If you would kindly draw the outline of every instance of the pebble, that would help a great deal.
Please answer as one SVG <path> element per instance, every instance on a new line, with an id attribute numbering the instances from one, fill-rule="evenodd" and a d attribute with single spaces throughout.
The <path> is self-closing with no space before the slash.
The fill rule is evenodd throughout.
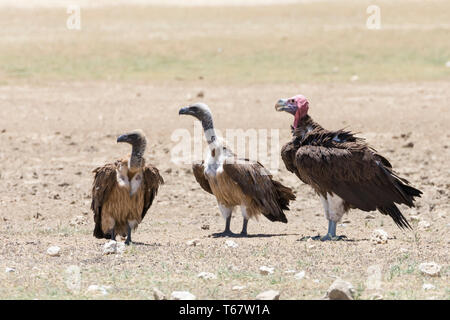
<path id="1" fill-rule="evenodd" d="M 226 246 L 231 248 L 235 248 L 238 247 L 238 244 L 232 240 L 226 240 L 225 243 Z"/>
<path id="2" fill-rule="evenodd" d="M 365 219 L 375 219 L 375 216 L 371 214 L 367 214 L 365 217 Z"/>
<path id="3" fill-rule="evenodd" d="M 450 61 L 447 61 L 445 65 L 447 68 L 450 68 Z"/>
<path id="4" fill-rule="evenodd" d="M 6 267 L 5 270 L 6 273 L 11 273 L 15 272 L 15 269 L 14 268 Z"/>
<path id="5" fill-rule="evenodd" d="M 207 272 L 200 272 L 197 276 L 197 277 L 202 279 L 207 280 L 217 279 L 217 276 L 215 274 Z"/>
<path id="6" fill-rule="evenodd" d="M 108 286 L 90 285 L 87 290 L 86 292 L 89 294 L 98 295 L 106 295 L 110 292 L 107 291 L 112 287 Z"/>
<path id="7" fill-rule="evenodd" d="M 60 251 L 61 249 L 57 246 L 52 246 L 47 249 L 47 254 L 53 257 L 58 256 L 60 255 Z"/>
<path id="8" fill-rule="evenodd" d="M 236 285 L 237 286 L 233 286 L 232 289 L 234 291 L 238 291 L 242 290 L 246 288 L 246 286 L 242 286 Z"/>
<path id="9" fill-rule="evenodd" d="M 376 244 L 386 244 L 388 241 L 388 233 L 381 229 L 377 229 L 375 230 L 374 230 L 371 236 L 371 241 Z"/>
<path id="10" fill-rule="evenodd" d="M 354 82 L 358 80 L 359 80 L 359 76 L 355 75 L 353 75 L 350 79 L 350 81 Z"/>
<path id="11" fill-rule="evenodd" d="M 279 300 L 280 294 L 280 292 L 278 291 L 273 290 L 270 290 L 262 292 L 256 296 L 256 300 Z"/>
<path id="12" fill-rule="evenodd" d="M 353 300 L 354 293 L 354 289 L 351 283 L 348 282 L 341 279 L 336 279 L 329 288 L 326 294 L 326 298 L 330 300 Z"/>
<path id="13" fill-rule="evenodd" d="M 422 230 L 426 230 L 426 229 L 430 228 L 431 224 L 427 221 L 423 220 L 418 223 L 418 228 Z"/>
<path id="14" fill-rule="evenodd" d="M 301 271 L 294 275 L 295 278 L 299 280 L 303 279 L 305 276 L 305 271 Z"/>
<path id="15" fill-rule="evenodd" d="M 157 288 L 153 288 L 153 294 L 154 300 L 167 300 L 167 298 L 165 294 Z"/>
<path id="16" fill-rule="evenodd" d="M 422 287 L 423 289 L 424 290 L 431 290 L 435 289 L 435 286 L 431 284 L 427 283 L 425 283 L 425 285 L 424 283 Z"/>
<path id="17" fill-rule="evenodd" d="M 423 274 L 428 275 L 433 277 L 437 277 L 441 275 L 440 274 L 441 266 L 434 262 L 425 262 L 427 263 L 422 263 L 419 265 L 419 269 Z"/>
<path id="18" fill-rule="evenodd" d="M 274 268 L 265 266 L 262 266 L 259 268 L 260 274 L 264 275 L 273 274 L 274 272 Z"/>
<path id="19" fill-rule="evenodd" d="M 413 221 L 420 221 L 421 218 L 417 215 L 412 215 L 411 217 L 410 215 L 410 220 Z"/>
<path id="20" fill-rule="evenodd" d="M 174 300 L 194 300 L 196 299 L 195 295 L 194 295 L 187 291 L 175 291 L 171 293 L 171 299 Z"/>
<path id="21" fill-rule="evenodd" d="M 119 242 L 112 240 L 111 240 L 103 245 L 103 255 L 114 254 L 119 253 L 123 253 L 125 250 L 125 243 L 123 242 Z"/>
<path id="22" fill-rule="evenodd" d="M 190 240 L 185 243 L 189 246 L 197 246 L 200 242 L 200 240 L 198 239 L 192 239 L 194 240 Z"/>

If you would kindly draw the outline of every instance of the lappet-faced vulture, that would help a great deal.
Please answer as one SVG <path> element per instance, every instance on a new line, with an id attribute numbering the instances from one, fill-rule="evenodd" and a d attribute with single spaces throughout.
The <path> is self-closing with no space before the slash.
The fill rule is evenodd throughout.
<path id="1" fill-rule="evenodd" d="M 145 136 L 141 130 L 137 130 L 118 137 L 117 142 L 122 142 L 130 144 L 132 148 L 131 156 L 116 161 L 97 168 L 93 171 L 95 175 L 92 190 L 92 199 L 91 208 L 94 213 L 95 228 L 93 234 L 97 238 L 115 239 L 117 234 L 127 237 L 125 243 L 130 245 L 131 239 L 131 231 L 135 229 L 142 220 L 151 206 L 158 191 L 159 187 L 164 181 L 157 168 L 151 165 L 146 165 L 143 157 L 146 146 L 146 140 Z"/>
<path id="2" fill-rule="evenodd" d="M 219 208 L 226 221 L 226 226 L 224 232 L 215 234 L 215 236 L 231 236 L 230 223 L 233 210 L 236 206 L 240 206 L 243 217 L 243 224 L 241 235 L 247 236 L 247 224 L 249 219 L 262 214 L 271 221 L 278 221 L 286 223 L 287 219 L 283 211 L 289 209 L 289 202 L 296 198 L 291 189 L 274 180 L 270 172 L 259 163 L 246 159 L 239 159 L 217 136 L 214 129 L 211 111 L 205 103 L 196 103 L 178 110 L 180 115 L 190 115 L 198 119 L 202 124 L 210 151 L 206 160 L 200 163 L 193 163 L 193 172 L 197 181 L 203 189 L 216 197 Z"/>
<path id="3" fill-rule="evenodd" d="M 383 214 L 389 215 L 400 228 L 411 228 L 408 222 L 395 204 L 404 204 L 411 208 L 415 197 L 420 197 L 421 191 L 409 185 L 408 181 L 400 177 L 393 171 L 392 166 L 388 160 L 379 154 L 362 139 L 345 130 L 330 131 L 323 128 L 308 115 L 309 103 L 303 95 L 297 95 L 291 98 L 278 100 L 275 107 L 277 111 L 286 111 L 294 116 L 294 123 L 292 128 L 293 136 L 292 140 L 283 146 L 281 153 L 282 158 L 288 170 L 296 174 L 300 180 L 311 186 L 320 197 L 325 210 L 325 217 L 329 222 L 327 236 L 314 238 L 324 240 L 338 240 L 343 237 L 336 237 L 336 224 L 350 208 L 357 208 L 364 211 L 372 211 L 377 210 Z"/>

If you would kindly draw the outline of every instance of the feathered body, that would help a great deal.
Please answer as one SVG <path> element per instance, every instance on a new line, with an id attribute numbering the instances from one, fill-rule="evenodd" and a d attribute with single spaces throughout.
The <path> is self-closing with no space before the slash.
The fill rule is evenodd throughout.
<path id="1" fill-rule="evenodd" d="M 203 189 L 216 197 L 221 212 L 226 221 L 225 231 L 219 235 L 231 235 L 230 226 L 231 215 L 235 206 L 240 206 L 244 220 L 241 234 L 246 235 L 248 218 L 257 218 L 260 213 L 271 221 L 288 222 L 283 210 L 289 210 L 289 201 L 294 200 L 295 196 L 290 188 L 284 186 L 277 181 L 273 180 L 272 175 L 260 163 L 245 159 L 240 159 L 216 137 L 209 108 L 205 104 L 200 103 L 180 109 L 180 114 L 186 114 L 193 115 L 201 121 L 205 132 L 210 151 L 205 162 L 193 164 L 193 172 L 196 179 Z"/>
<path id="2" fill-rule="evenodd" d="M 303 96 L 297 96 L 290 99 L 292 104 L 298 104 L 295 114 L 296 119 L 294 123 L 292 140 L 282 147 L 281 154 L 282 158 L 288 170 L 294 173 L 305 183 L 310 185 L 321 198 L 324 206 L 326 218 L 334 224 L 331 229 L 335 229 L 335 223 L 341 219 L 343 214 L 353 207 L 365 211 L 372 211 L 377 210 L 386 215 L 390 216 L 400 228 L 410 228 L 409 223 L 395 204 L 404 204 L 411 208 L 415 197 L 420 197 L 421 191 L 410 186 L 408 181 L 398 176 L 393 170 L 389 161 L 372 148 L 361 138 L 357 137 L 349 131 L 342 130 L 330 131 L 325 129 L 315 122 L 307 113 L 308 103 Z M 286 110 L 289 102 L 280 100 Z"/>
<path id="3" fill-rule="evenodd" d="M 94 213 L 94 219 L 95 223 L 94 236 L 97 238 L 114 238 L 116 233 L 124 236 L 131 233 L 131 230 L 135 230 L 144 217 L 151 206 L 160 186 L 164 182 L 157 168 L 151 165 L 145 165 L 145 160 L 142 158 L 137 161 L 132 156 L 119 160 L 112 164 L 107 164 L 94 170 L 95 175 L 92 190 L 92 201 L 91 208 Z"/>

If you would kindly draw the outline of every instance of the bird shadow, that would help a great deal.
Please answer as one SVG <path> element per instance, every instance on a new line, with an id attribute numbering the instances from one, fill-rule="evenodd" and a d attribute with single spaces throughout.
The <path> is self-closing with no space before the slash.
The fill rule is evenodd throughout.
<path id="1" fill-rule="evenodd" d="M 361 242 L 371 242 L 372 240 L 368 238 L 356 239 L 350 239 L 345 237 L 338 240 L 332 240 L 332 242 L 356 242 L 354 243 Z M 316 235 L 318 236 L 304 236 L 296 241 L 305 241 L 305 242 L 311 239 L 311 240 L 321 242 L 328 242 L 326 241 L 321 241 L 320 239 L 320 235 Z M 396 239 L 395 237 L 393 238 L 388 238 L 388 240 L 392 240 Z"/>
<path id="2" fill-rule="evenodd" d="M 133 240 L 132 245 L 140 246 L 151 247 L 160 247 L 163 246 L 159 243 L 151 243 L 135 242 Z"/>
<path id="3" fill-rule="evenodd" d="M 241 234 L 229 233 L 225 235 L 223 234 L 219 234 L 215 233 L 210 235 L 207 237 L 218 238 L 263 238 L 280 237 L 294 235 L 294 236 L 298 236 L 300 234 L 290 234 L 286 233 L 276 234 L 247 234 L 245 235 Z"/>

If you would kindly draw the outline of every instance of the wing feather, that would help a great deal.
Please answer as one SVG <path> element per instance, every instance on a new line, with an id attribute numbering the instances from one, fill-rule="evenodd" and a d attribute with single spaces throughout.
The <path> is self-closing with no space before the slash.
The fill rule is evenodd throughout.
<path id="1" fill-rule="evenodd" d="M 151 165 L 146 165 L 143 171 L 143 180 L 145 188 L 144 199 L 144 206 L 142 214 L 142 219 L 144 218 L 147 212 L 151 206 L 158 192 L 160 185 L 164 184 L 164 180 L 160 174 L 158 169 Z"/>
<path id="2" fill-rule="evenodd" d="M 204 161 L 200 162 L 202 163 L 194 163 L 192 167 L 194 176 L 195 176 L 196 180 L 205 191 L 211 194 L 213 194 L 212 190 L 206 177 L 204 173 L 205 168 L 204 165 Z"/>

